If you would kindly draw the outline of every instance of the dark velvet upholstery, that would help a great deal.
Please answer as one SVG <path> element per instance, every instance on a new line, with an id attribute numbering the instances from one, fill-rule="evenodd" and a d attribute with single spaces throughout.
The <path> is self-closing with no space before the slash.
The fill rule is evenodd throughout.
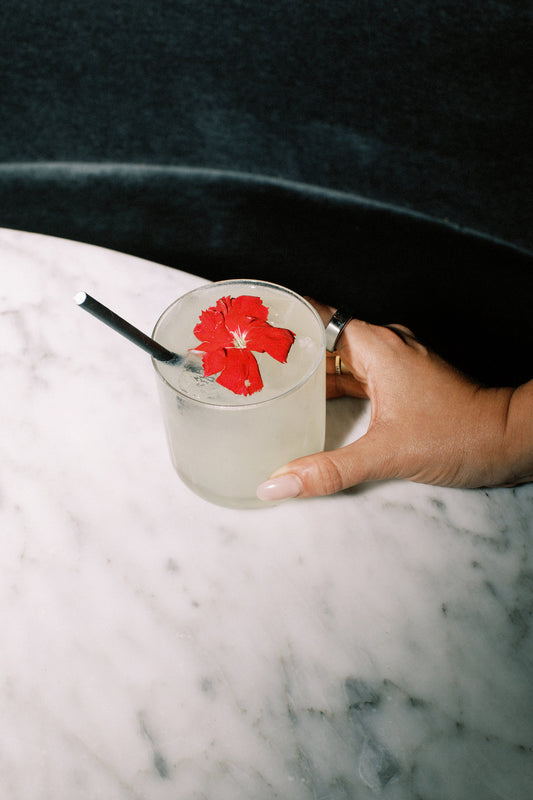
<path id="1" fill-rule="evenodd" d="M 267 2 L 231 0 L 61 0 L 7 0 L 0 15 L 2 134 L 0 145 L 0 225 L 66 237 L 110 247 L 214 278 L 246 275 L 277 281 L 334 303 L 348 305 L 357 315 L 375 321 L 402 321 L 456 364 L 488 382 L 518 382 L 532 376 L 533 321 L 530 306 L 533 295 L 530 132 L 530 4 L 517 0 L 502 2 L 316 0 L 291 0 Z"/>

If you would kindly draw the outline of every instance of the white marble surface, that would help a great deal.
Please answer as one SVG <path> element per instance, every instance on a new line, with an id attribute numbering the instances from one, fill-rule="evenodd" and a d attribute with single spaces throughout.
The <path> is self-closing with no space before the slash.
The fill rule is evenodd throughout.
<path id="1" fill-rule="evenodd" d="M 202 282 L 198 277 L 102 249 L 6 229 L 0 232 L 0 363 L 1 367 L 0 598 L 2 656 L 0 662 L 0 800 L 273 800 L 388 800 L 531 800 L 533 790 L 533 487 L 467 492 L 396 483 L 369 486 L 334 497 L 292 501 L 268 510 L 236 511 L 209 505 L 185 488 L 173 472 L 166 449 L 150 358 L 75 306 L 72 295 L 83 288 L 147 331 L 170 300 Z M 328 404 L 328 444 L 340 443 L 364 430 L 368 410 L 363 402 L 341 400 Z"/>

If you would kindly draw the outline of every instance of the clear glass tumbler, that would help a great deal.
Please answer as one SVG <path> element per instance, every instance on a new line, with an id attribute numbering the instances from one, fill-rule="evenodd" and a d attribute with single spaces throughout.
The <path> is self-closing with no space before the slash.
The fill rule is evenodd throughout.
<path id="1" fill-rule="evenodd" d="M 324 326 L 318 314 L 308 302 L 291 290 L 266 282 L 240 279 L 208 284 L 183 295 L 165 310 L 155 325 L 153 337 L 169 349 L 187 357 L 177 366 L 154 360 L 162 412 L 172 461 L 177 472 L 185 484 L 204 499 L 224 506 L 246 508 L 270 505 L 256 498 L 256 488 L 277 468 L 298 457 L 322 450 L 325 436 L 325 343 Z M 194 332 L 203 311 L 214 309 L 219 300 L 243 297 L 259 298 L 268 309 L 267 326 L 287 329 L 295 335 L 284 364 L 267 352 L 253 352 L 263 384 L 261 389 L 250 394 L 237 393 L 219 382 L 215 373 L 205 378 L 202 358 L 204 353 L 197 350 L 201 342 Z M 246 318 L 232 333 L 234 340 L 230 349 L 248 349 Z M 243 354 L 232 353 L 238 358 Z"/>

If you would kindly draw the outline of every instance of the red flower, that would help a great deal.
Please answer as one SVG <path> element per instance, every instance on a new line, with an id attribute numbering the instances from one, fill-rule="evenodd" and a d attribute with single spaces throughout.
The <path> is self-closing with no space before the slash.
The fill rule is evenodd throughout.
<path id="1" fill-rule="evenodd" d="M 268 309 L 258 297 L 244 295 L 236 298 L 224 297 L 218 300 L 216 304 L 201 313 L 199 322 L 194 329 L 194 334 L 202 342 L 196 349 L 204 352 L 202 361 L 205 377 L 220 372 L 216 381 L 237 394 L 250 395 L 262 389 L 263 385 L 257 362 L 252 352 L 266 352 L 280 362 L 285 363 L 295 336 L 290 330 L 272 326 L 267 321 Z"/>

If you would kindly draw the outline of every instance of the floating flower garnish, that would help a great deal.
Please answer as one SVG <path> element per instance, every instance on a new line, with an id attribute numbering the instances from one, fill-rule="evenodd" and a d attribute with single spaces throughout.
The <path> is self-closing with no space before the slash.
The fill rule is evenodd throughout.
<path id="1" fill-rule="evenodd" d="M 289 330 L 272 326 L 267 321 L 269 310 L 258 297 L 244 295 L 235 298 L 227 297 L 220 298 L 215 305 L 201 312 L 199 322 L 194 329 L 194 333 L 201 343 L 196 349 L 204 352 L 202 359 L 204 375 L 208 376 L 218 373 L 217 382 L 237 394 L 250 395 L 262 389 L 263 385 L 257 361 L 252 352 L 267 353 L 281 363 L 285 363 L 296 335 Z"/>

